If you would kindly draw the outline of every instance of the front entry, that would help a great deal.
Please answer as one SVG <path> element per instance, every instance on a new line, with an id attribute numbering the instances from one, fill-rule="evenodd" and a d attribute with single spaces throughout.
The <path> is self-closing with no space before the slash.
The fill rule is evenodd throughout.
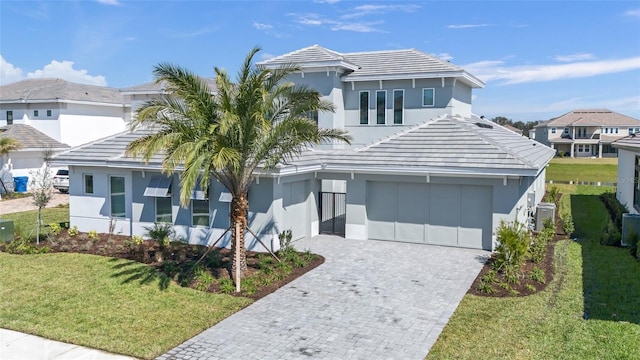
<path id="1" fill-rule="evenodd" d="M 320 217 L 321 219 L 319 232 L 322 234 L 331 234 L 343 236 L 345 235 L 346 216 L 346 193 L 324 192 L 320 192 Z"/>

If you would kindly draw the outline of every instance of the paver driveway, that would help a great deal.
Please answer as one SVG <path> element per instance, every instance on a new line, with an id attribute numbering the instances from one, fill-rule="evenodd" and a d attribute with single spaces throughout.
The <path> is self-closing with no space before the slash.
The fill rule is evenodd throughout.
<path id="1" fill-rule="evenodd" d="M 484 251 L 390 242 L 353 240 L 321 235 L 296 242 L 296 247 L 302 250 L 309 249 L 326 257 L 325 263 L 272 294 L 260 300 L 163 355 L 158 359 L 309 359 L 423 359 L 482 267 L 489 253 Z"/>

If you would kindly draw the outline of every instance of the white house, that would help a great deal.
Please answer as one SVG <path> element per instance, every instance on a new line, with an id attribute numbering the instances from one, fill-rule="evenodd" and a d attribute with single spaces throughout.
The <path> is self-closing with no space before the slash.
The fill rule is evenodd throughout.
<path id="1" fill-rule="evenodd" d="M 0 86 L 0 126 L 15 124 L 29 125 L 59 142 L 75 146 L 124 131 L 131 118 L 131 108 L 128 99 L 116 89 L 106 87 L 72 83 L 61 79 L 29 79 Z"/>
<path id="2" fill-rule="evenodd" d="M 618 150 L 617 190 L 616 195 L 621 204 L 626 205 L 630 213 L 635 214 L 640 213 L 640 135 L 634 134 L 615 141 L 612 146 Z"/>
<path id="3" fill-rule="evenodd" d="M 535 128 L 535 136 L 536 140 L 557 150 L 557 152 L 565 156 L 576 157 L 617 157 L 616 149 L 611 144 L 617 140 L 640 131 L 640 120 L 605 109 L 578 109 L 556 118 L 538 124 Z"/>
<path id="4" fill-rule="evenodd" d="M 277 248 L 277 233 L 291 229 L 294 239 L 325 233 L 337 234 L 350 239 L 372 239 L 433 244 L 491 250 L 495 247 L 495 229 L 503 219 L 523 221 L 533 214 L 544 193 L 545 169 L 554 154 L 553 149 L 471 114 L 471 91 L 484 85 L 463 69 L 415 50 L 407 50 L 341 54 L 318 46 L 313 46 L 264 62 L 260 66 L 276 66 L 282 62 L 298 62 L 304 71 L 293 76 L 291 80 L 311 86 L 336 105 L 337 113 L 312 115 L 322 127 L 346 128 L 356 139 L 354 146 L 342 148 L 319 147 L 305 151 L 300 157 L 269 172 L 258 169 L 249 197 L 249 225 L 270 247 Z M 125 132 L 66 151 L 56 157 L 56 162 L 68 164 L 70 169 L 70 221 L 82 231 L 95 230 L 104 232 L 116 221 L 116 233 L 141 234 L 154 222 L 171 222 L 178 235 L 192 243 L 211 244 L 229 227 L 229 208 L 224 187 L 219 183 L 212 183 L 208 194 L 195 190 L 189 209 L 178 206 L 179 183 L 177 175 L 167 177 L 161 173 L 160 158 L 153 158 L 148 165 L 124 156 L 124 150 L 129 142 L 146 132 Z M 260 245 L 249 237 L 246 245 L 251 249 L 261 250 Z M 221 245 L 227 245 L 230 240 L 228 234 Z"/>

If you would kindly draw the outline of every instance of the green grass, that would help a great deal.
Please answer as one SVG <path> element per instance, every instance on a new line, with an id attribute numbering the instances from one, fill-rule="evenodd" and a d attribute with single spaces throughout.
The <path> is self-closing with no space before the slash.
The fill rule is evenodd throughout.
<path id="1" fill-rule="evenodd" d="M 556 273 L 554 279 L 543 292 L 523 298 L 491 298 L 466 295 L 429 354 L 427 359 L 475 359 L 479 358 L 536 359 L 640 359 L 640 264 L 630 256 L 627 249 L 601 246 L 598 241 L 607 213 L 596 195 L 606 189 L 597 187 L 563 186 L 560 191 L 564 193 L 561 206 L 572 210 L 579 242 L 565 240 L 556 244 Z M 587 321 L 582 317 L 587 313 Z"/>
<path id="2" fill-rule="evenodd" d="M 35 238 L 36 234 L 37 218 L 37 210 L 30 210 L 32 211 L 27 211 L 9 214 L 0 215 L 0 219 L 9 219 L 14 221 L 14 229 L 20 229 L 25 236 Z M 54 222 L 56 223 L 69 221 L 69 209 L 67 205 L 62 207 L 48 208 L 42 209 L 42 220 L 44 225 Z M 47 232 L 47 228 L 43 226 L 42 230 L 44 234 Z"/>
<path id="3" fill-rule="evenodd" d="M 164 291 L 162 281 L 151 267 L 131 261 L 88 255 L 65 253 L 34 255 L 13 255 L 0 252 L 0 327 L 37 335 L 57 340 L 142 358 L 153 358 L 165 352 L 251 303 L 250 299 L 201 292 L 171 284 Z"/>
<path id="4" fill-rule="evenodd" d="M 547 169 L 546 176 L 546 181 L 554 181 L 569 182 L 567 181 L 608 182 L 613 183 L 617 181 L 617 158 L 597 159 L 558 158 L 554 158 L 549 165 Z"/>

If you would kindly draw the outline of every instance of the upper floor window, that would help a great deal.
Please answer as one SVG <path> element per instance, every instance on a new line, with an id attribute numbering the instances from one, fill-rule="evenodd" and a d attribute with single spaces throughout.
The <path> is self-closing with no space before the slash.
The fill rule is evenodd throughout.
<path id="1" fill-rule="evenodd" d="M 569 128 L 567 127 L 565 127 L 563 131 L 565 135 L 566 133 L 568 136 L 569 132 Z"/>
<path id="2" fill-rule="evenodd" d="M 618 134 L 619 130 L 619 128 L 615 128 L 615 133 Z"/>
<path id="3" fill-rule="evenodd" d="M 403 124 L 403 119 L 404 97 L 404 90 L 394 90 L 393 93 L 394 103 L 393 101 L 394 106 L 393 111 L 394 115 L 393 124 Z"/>
<path id="4" fill-rule="evenodd" d="M 49 117 L 53 116 L 52 115 L 52 110 L 47 110 L 46 112 L 46 116 Z"/>
<path id="5" fill-rule="evenodd" d="M 7 125 L 9 125 L 13 124 L 13 111 L 9 111 L 11 110 L 7 111 L 6 112 Z"/>
<path id="6" fill-rule="evenodd" d="M 376 124 L 381 125 L 386 124 L 386 90 L 376 90 Z"/>
<path id="7" fill-rule="evenodd" d="M 110 213 L 111 217 L 117 217 L 121 218 L 126 216 L 125 203 L 125 178 L 120 176 L 110 176 L 110 206 L 111 210 Z"/>
<path id="8" fill-rule="evenodd" d="M 551 128 L 551 133 L 554 134 L 556 133 L 556 128 L 554 127 Z"/>
<path id="9" fill-rule="evenodd" d="M 634 129 L 632 128 L 628 128 L 628 134 L 630 135 L 634 134 Z"/>
<path id="10" fill-rule="evenodd" d="M 311 110 L 313 111 L 309 111 L 306 113 L 306 117 L 310 120 L 318 124 L 318 111 L 316 110 Z"/>
<path id="11" fill-rule="evenodd" d="M 33 112 L 33 116 L 36 117 L 40 116 L 39 115 L 39 111 L 38 110 L 34 110 Z"/>
<path id="12" fill-rule="evenodd" d="M 361 91 L 359 95 L 360 97 L 359 105 L 360 117 L 360 124 L 365 125 L 365 124 L 369 124 L 369 91 Z"/>
<path id="13" fill-rule="evenodd" d="M 435 89 L 433 88 L 426 88 L 422 89 L 422 106 L 425 107 L 431 107 L 435 106 Z"/>

